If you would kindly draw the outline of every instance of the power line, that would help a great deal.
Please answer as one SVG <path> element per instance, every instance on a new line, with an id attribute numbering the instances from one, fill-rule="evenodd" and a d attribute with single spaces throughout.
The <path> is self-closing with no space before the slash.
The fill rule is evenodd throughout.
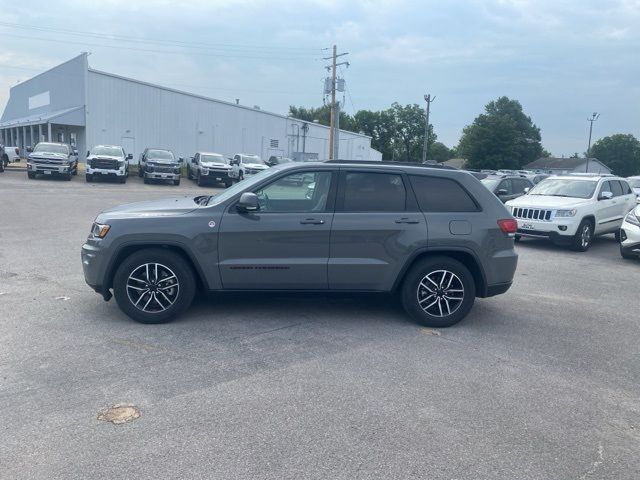
<path id="1" fill-rule="evenodd" d="M 13 29 L 26 30 L 33 30 L 45 32 L 57 33 L 65 35 L 79 36 L 83 38 L 88 37 L 118 41 L 123 41 L 159 45 L 176 46 L 189 48 L 228 49 L 233 49 L 268 50 L 297 52 L 302 55 L 306 52 L 316 54 L 320 53 L 321 49 L 317 48 L 307 47 L 276 46 L 260 45 L 248 45 L 224 43 L 214 43 L 198 42 L 170 39 L 157 39 L 114 34 L 110 34 L 85 31 L 70 30 L 49 26 L 41 26 L 13 23 L 0 21 L 0 26 Z"/>
<path id="2" fill-rule="evenodd" d="M 109 48 L 113 49 L 143 52 L 150 53 L 171 54 L 184 55 L 185 51 L 173 50 L 162 50 L 112 45 L 100 44 L 95 44 L 83 42 L 76 42 L 68 40 L 41 38 L 30 36 L 12 35 L 12 38 L 19 38 L 47 42 L 61 43 L 102 48 Z M 293 56 L 285 57 L 280 57 L 265 55 L 248 55 L 226 54 L 220 54 L 201 52 L 190 52 L 190 54 L 208 57 L 231 58 L 257 59 L 272 60 L 284 60 L 289 61 L 294 60 L 298 61 L 307 60 L 318 60 L 310 57 Z"/>

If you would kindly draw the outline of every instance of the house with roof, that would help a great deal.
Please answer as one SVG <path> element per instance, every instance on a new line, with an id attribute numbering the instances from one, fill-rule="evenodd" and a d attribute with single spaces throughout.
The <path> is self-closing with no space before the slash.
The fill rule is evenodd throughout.
<path id="1" fill-rule="evenodd" d="M 608 174 L 612 173 L 608 167 L 595 158 L 565 158 L 548 157 L 544 158 L 540 158 L 530 163 L 523 166 L 524 170 L 539 171 L 550 174 L 562 174 L 586 172 Z"/>

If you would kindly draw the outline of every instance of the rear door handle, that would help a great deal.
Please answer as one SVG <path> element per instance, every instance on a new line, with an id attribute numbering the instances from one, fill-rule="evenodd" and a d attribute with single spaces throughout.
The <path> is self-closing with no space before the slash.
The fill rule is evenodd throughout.
<path id="1" fill-rule="evenodd" d="M 301 219 L 300 224 L 307 225 L 309 224 L 314 225 L 320 225 L 325 223 L 324 220 L 311 218 L 307 218 L 309 219 L 302 220 Z"/>
<path id="2" fill-rule="evenodd" d="M 417 224 L 420 222 L 417 220 L 411 220 L 408 218 L 402 218 L 394 221 L 397 224 Z"/>

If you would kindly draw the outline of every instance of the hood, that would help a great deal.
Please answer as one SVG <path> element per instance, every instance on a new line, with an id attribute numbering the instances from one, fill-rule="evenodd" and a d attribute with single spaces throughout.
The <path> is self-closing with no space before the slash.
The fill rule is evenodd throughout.
<path id="1" fill-rule="evenodd" d="M 257 169 L 265 169 L 269 168 L 269 166 L 261 163 L 254 163 L 244 162 L 244 164 L 245 166 Z"/>
<path id="2" fill-rule="evenodd" d="M 65 154 L 50 152 L 51 153 L 47 152 L 42 151 L 44 152 L 38 152 L 32 153 L 28 156 L 31 158 L 36 158 L 57 159 L 67 159 L 69 155 Z"/>
<path id="3" fill-rule="evenodd" d="M 541 195 L 525 195 L 506 202 L 506 206 L 525 207 L 536 207 L 550 209 L 557 209 L 574 208 L 592 202 L 592 199 L 587 199 L 564 197 Z"/>
<path id="4" fill-rule="evenodd" d="M 98 216 L 98 220 L 103 222 L 113 218 L 135 218 L 182 215 L 191 212 L 199 207 L 194 201 L 194 197 L 188 196 L 178 197 L 148 201 L 134 203 L 121 205 L 104 211 Z"/>
<path id="5" fill-rule="evenodd" d="M 98 159 L 116 160 L 121 161 L 119 160 L 124 160 L 124 158 L 120 156 L 102 155 L 90 155 L 86 158 L 89 160 Z"/>

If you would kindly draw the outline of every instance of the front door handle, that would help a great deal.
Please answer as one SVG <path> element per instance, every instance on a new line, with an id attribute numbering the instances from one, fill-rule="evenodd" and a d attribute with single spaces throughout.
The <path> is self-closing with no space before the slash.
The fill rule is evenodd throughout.
<path id="1" fill-rule="evenodd" d="M 412 220 L 408 218 L 402 218 L 395 221 L 396 224 L 417 224 L 420 222 L 417 220 Z"/>
<path id="2" fill-rule="evenodd" d="M 325 223 L 324 220 L 311 218 L 306 218 L 308 219 L 302 220 L 301 219 L 300 224 L 307 225 L 320 225 Z"/>

